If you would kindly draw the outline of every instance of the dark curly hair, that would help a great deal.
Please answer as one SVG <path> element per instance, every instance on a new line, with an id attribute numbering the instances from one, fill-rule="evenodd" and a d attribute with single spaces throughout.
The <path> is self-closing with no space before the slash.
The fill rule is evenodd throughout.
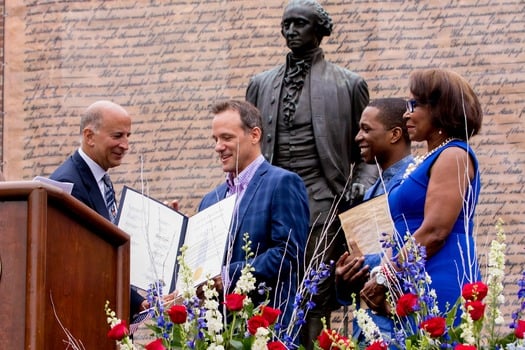
<path id="1" fill-rule="evenodd" d="M 302 5 L 300 6 L 306 6 L 312 8 L 317 18 L 316 26 L 317 34 L 319 40 L 326 36 L 330 36 L 332 32 L 333 28 L 333 21 L 329 14 L 325 10 L 316 0 L 291 0 L 286 7 Z"/>

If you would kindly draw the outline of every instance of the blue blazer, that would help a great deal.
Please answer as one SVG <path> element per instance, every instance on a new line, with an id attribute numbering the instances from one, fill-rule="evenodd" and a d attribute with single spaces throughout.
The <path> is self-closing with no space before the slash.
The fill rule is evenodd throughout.
<path id="1" fill-rule="evenodd" d="M 308 199 L 305 186 L 301 178 L 296 174 L 269 164 L 266 160 L 259 167 L 247 187 L 234 215 L 228 246 L 225 250 L 225 259 L 232 283 L 229 290 L 224 293 L 231 293 L 242 268 L 245 264 L 245 253 L 242 249 L 244 233 L 248 233 L 251 241 L 251 249 L 255 256 L 251 261 L 257 281 L 256 286 L 263 281 L 272 289 L 270 295 L 270 304 L 284 312 L 281 322 L 286 325 L 290 319 L 304 258 L 304 252 L 308 234 L 309 216 Z M 206 208 L 225 198 L 227 191 L 227 184 L 223 183 L 204 197 L 200 205 L 199 210 Z M 257 302 L 265 300 L 255 294 L 252 299 Z"/>
<path id="2" fill-rule="evenodd" d="M 51 174 L 50 178 L 57 181 L 74 183 L 71 195 L 76 198 L 101 215 L 110 220 L 109 214 L 106 205 L 94 176 L 90 169 L 77 150 L 74 154 L 70 157 Z"/>

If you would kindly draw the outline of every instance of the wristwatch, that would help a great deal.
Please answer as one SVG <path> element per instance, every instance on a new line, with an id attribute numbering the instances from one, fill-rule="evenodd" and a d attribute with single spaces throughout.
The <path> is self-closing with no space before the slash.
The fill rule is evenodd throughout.
<path id="1" fill-rule="evenodd" d="M 375 278 L 375 282 L 379 285 L 388 286 L 388 282 L 386 277 L 381 266 L 375 266 L 371 271 L 370 278 Z"/>

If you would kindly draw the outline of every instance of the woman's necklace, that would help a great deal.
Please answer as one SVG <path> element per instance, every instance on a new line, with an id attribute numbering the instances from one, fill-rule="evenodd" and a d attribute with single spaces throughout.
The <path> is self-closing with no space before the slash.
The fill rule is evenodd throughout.
<path id="1" fill-rule="evenodd" d="M 442 143 L 433 149 L 429 151 L 423 155 L 414 157 L 414 160 L 408 166 L 403 176 L 403 179 L 406 179 L 423 161 L 452 141 L 456 139 L 452 137 L 448 137 L 450 138 L 445 139 Z"/>

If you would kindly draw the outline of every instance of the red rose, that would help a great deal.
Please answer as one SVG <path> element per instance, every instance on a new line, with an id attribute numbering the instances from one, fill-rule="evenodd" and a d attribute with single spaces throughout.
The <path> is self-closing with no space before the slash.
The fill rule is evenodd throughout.
<path id="1" fill-rule="evenodd" d="M 402 317 L 407 316 L 413 313 L 414 312 L 417 305 L 418 299 L 417 295 L 410 293 L 409 293 L 402 295 L 397 301 L 396 308 L 396 312 L 398 316 Z"/>
<path id="2" fill-rule="evenodd" d="M 242 310 L 243 306 L 243 303 L 246 296 L 239 294 L 234 293 L 226 295 L 224 303 L 229 311 L 238 311 Z"/>
<path id="3" fill-rule="evenodd" d="M 183 305 L 173 305 L 167 312 L 169 316 L 171 321 L 176 324 L 182 324 L 186 321 L 187 317 L 187 310 L 185 306 Z"/>
<path id="4" fill-rule="evenodd" d="M 275 323 L 278 317 L 281 313 L 281 310 L 266 306 L 263 306 L 262 309 L 262 317 L 264 317 L 268 322 L 271 325 Z"/>
<path id="5" fill-rule="evenodd" d="M 429 333 L 432 338 L 436 338 L 441 336 L 445 333 L 446 327 L 446 323 L 445 318 L 441 317 L 433 317 L 420 323 L 419 328 L 424 330 Z"/>
<path id="6" fill-rule="evenodd" d="M 472 283 L 468 283 L 463 286 L 462 291 L 462 295 L 465 300 L 470 301 L 479 300 L 477 301 L 482 301 L 487 294 L 488 290 L 488 287 L 482 282 L 476 282 Z"/>
<path id="7" fill-rule="evenodd" d="M 374 342 L 368 346 L 367 346 L 365 350 L 387 350 L 388 348 L 388 347 L 385 342 L 381 341 L 376 341 Z"/>
<path id="8" fill-rule="evenodd" d="M 323 329 L 323 330 L 319 336 L 317 337 L 317 341 L 320 348 L 324 350 L 329 350 L 331 349 L 332 341 L 331 335 L 333 331 L 327 329 Z"/>
<path id="9" fill-rule="evenodd" d="M 332 349 L 332 345 L 337 342 L 343 340 L 343 341 L 347 340 L 347 339 L 338 334 L 336 331 L 328 329 L 323 329 L 323 330 L 319 336 L 317 337 L 317 341 L 320 348 L 324 350 L 328 350 Z"/>
<path id="10" fill-rule="evenodd" d="M 269 342 L 267 345 L 268 350 L 285 350 L 287 349 L 285 345 L 282 342 L 278 341 L 271 341 L 273 342 Z"/>
<path id="11" fill-rule="evenodd" d="M 473 345 L 463 344 L 459 344 L 454 347 L 454 350 L 477 350 L 477 347 Z"/>
<path id="12" fill-rule="evenodd" d="M 162 339 L 156 339 L 155 341 L 151 342 L 145 346 L 145 349 L 148 350 L 166 350 L 166 349 L 163 344 Z"/>
<path id="13" fill-rule="evenodd" d="M 517 338 L 522 339 L 524 338 L 525 328 L 525 320 L 519 320 L 516 326 L 515 330 L 515 334 Z"/>
<path id="14" fill-rule="evenodd" d="M 119 341 L 123 339 L 125 336 L 129 335 L 129 332 L 127 328 L 126 323 L 125 321 L 122 321 L 118 324 L 117 324 L 111 328 L 107 335 L 111 340 Z"/>
<path id="15" fill-rule="evenodd" d="M 469 301 L 465 303 L 465 307 L 466 309 L 469 313 L 471 317 L 474 321 L 481 319 L 483 317 L 485 309 L 485 305 L 480 301 L 478 300 L 474 300 L 476 301 Z"/>
<path id="16" fill-rule="evenodd" d="M 259 327 L 267 328 L 269 326 L 269 322 L 263 317 L 259 315 L 256 315 L 251 317 L 248 321 L 248 329 L 250 333 L 250 334 L 255 335 Z"/>

